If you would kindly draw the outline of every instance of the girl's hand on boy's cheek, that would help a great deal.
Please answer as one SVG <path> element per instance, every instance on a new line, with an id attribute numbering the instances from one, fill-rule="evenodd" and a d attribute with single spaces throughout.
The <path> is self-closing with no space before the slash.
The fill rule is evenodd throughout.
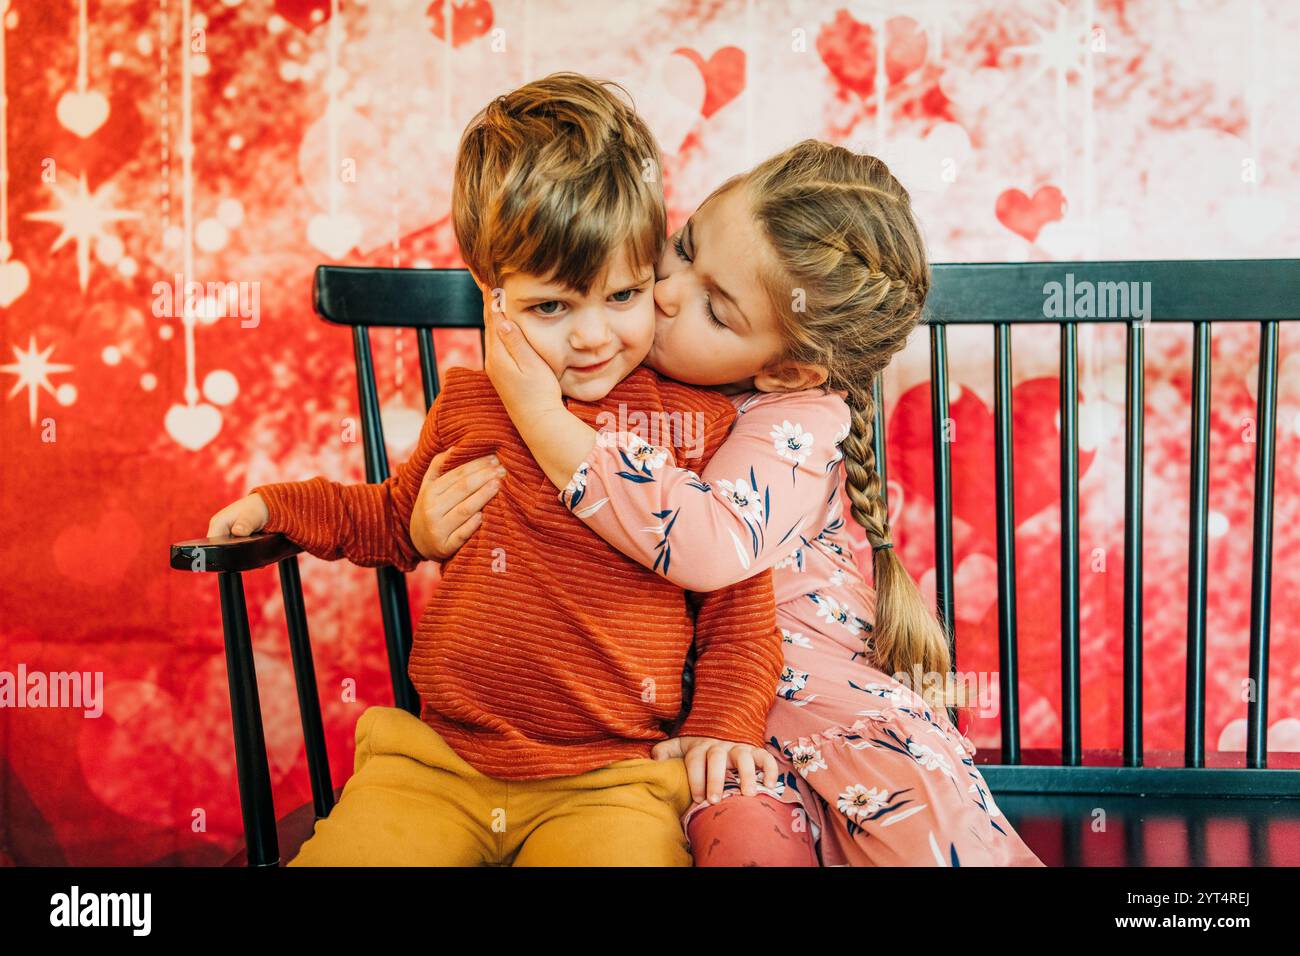
<path id="1" fill-rule="evenodd" d="M 680 737 L 664 741 L 652 748 L 652 755 L 656 760 L 680 756 L 685 763 L 693 798 L 697 803 L 707 798 L 712 804 L 720 801 L 728 769 L 736 769 L 742 794 L 753 797 L 757 792 L 757 771 L 762 770 L 764 786 L 774 787 L 778 776 L 778 769 L 775 759 L 766 749 L 738 742 L 702 737 Z"/>
<path id="2" fill-rule="evenodd" d="M 562 392 L 555 373 L 530 344 L 519 325 L 502 313 L 494 311 L 492 297 L 485 294 L 484 307 L 485 342 L 484 366 L 488 376 L 517 426 L 528 419 L 564 408 Z"/>

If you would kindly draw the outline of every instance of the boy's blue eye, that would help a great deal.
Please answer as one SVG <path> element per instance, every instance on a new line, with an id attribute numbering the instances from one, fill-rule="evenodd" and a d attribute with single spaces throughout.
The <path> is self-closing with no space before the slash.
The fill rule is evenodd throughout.
<path id="1" fill-rule="evenodd" d="M 628 302 L 639 290 L 637 289 L 625 289 L 611 295 L 617 302 L 624 303 Z M 621 296 L 625 296 L 627 298 L 618 298 Z"/>
<path id="2" fill-rule="evenodd" d="M 559 311 L 549 311 L 544 307 L 551 306 L 560 306 L 563 304 L 555 300 L 550 300 L 538 304 L 532 307 L 539 315 L 546 316 L 555 316 Z"/>

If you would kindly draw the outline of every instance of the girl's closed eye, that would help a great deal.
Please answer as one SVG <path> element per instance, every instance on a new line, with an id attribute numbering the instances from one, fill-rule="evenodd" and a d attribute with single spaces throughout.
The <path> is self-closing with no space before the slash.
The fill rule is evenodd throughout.
<path id="1" fill-rule="evenodd" d="M 672 243 L 676 254 L 684 261 L 688 263 L 692 261 L 690 257 L 685 250 L 683 236 L 683 230 L 673 236 Z M 705 312 L 712 324 L 723 329 L 730 328 L 718 318 L 712 307 L 709 295 L 705 295 Z"/>
<path id="2" fill-rule="evenodd" d="M 682 231 L 678 231 L 672 238 L 672 243 L 675 251 L 679 258 L 688 263 L 692 261 L 685 251 Z"/>

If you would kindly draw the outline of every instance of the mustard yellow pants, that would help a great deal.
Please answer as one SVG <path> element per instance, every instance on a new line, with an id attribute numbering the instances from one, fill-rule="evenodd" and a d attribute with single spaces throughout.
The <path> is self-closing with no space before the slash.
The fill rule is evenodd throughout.
<path id="1" fill-rule="evenodd" d="M 328 817 L 317 822 L 314 832 L 287 866 L 692 866 L 692 858 L 679 819 L 692 802 L 683 760 L 628 759 L 582 774 L 543 780 L 515 781 L 486 777 L 459 756 L 434 729 L 402 708 L 369 707 L 357 721 L 354 773 Z"/>

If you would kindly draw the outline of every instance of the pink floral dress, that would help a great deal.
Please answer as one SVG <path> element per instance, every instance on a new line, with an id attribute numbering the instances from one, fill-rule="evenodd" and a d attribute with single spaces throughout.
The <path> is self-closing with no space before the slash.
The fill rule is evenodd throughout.
<path id="1" fill-rule="evenodd" d="M 709 592 L 772 567 L 779 623 L 784 634 L 785 668 L 767 721 L 768 745 L 782 771 L 775 785 L 758 788 L 803 812 L 823 865 L 1042 865 L 1002 815 L 972 759 L 977 749 L 940 711 L 932 711 L 913 690 L 873 666 L 871 636 L 876 595 L 859 573 L 844 531 L 842 444 L 851 427 L 843 393 L 816 389 L 791 393 L 746 393 L 732 397 L 739 415 L 726 442 L 700 475 L 689 469 L 689 447 L 673 450 L 682 429 L 605 430 L 560 497 L 565 505 L 608 543 L 686 589 Z M 743 797 L 732 775 L 722 796 Z M 683 824 L 707 803 L 688 809 Z"/>

